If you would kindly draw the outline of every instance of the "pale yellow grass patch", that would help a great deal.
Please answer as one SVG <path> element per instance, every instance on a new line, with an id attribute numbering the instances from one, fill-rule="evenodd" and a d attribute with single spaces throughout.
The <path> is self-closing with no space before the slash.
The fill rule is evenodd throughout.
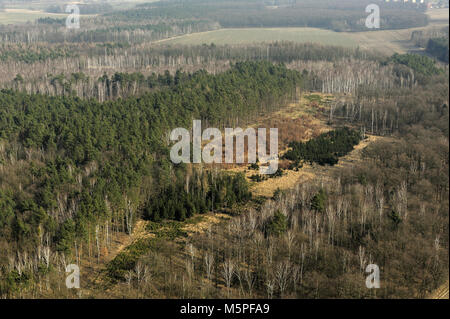
<path id="1" fill-rule="evenodd" d="M 182 230 L 188 233 L 189 237 L 190 236 L 197 233 L 203 233 L 208 230 L 211 226 L 218 224 L 224 220 L 227 220 L 231 218 L 231 216 L 225 214 L 219 213 L 215 214 L 212 214 L 202 215 L 202 219 L 199 222 L 191 224 L 186 224 L 186 225 L 182 227 Z"/>

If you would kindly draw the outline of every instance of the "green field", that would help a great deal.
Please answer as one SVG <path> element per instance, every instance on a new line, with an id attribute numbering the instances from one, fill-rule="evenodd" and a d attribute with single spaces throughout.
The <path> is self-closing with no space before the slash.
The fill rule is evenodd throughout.
<path id="1" fill-rule="evenodd" d="M 338 45 L 355 47 L 359 44 L 347 35 L 331 31 L 314 28 L 244 28 L 240 29 L 223 29 L 186 35 L 165 40 L 158 41 L 159 43 L 182 44 L 208 44 L 212 43 L 219 44 L 238 44 L 262 42 L 287 41 L 300 42 L 313 42 L 331 45 Z"/>

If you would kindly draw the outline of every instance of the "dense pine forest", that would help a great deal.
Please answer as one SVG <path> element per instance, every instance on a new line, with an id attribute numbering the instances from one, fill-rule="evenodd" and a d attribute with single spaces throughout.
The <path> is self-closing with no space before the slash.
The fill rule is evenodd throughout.
<path id="1" fill-rule="evenodd" d="M 448 35 L 447 37 L 433 38 L 429 39 L 426 49 L 431 55 L 436 57 L 440 60 L 444 62 L 448 61 L 449 59 L 449 42 Z"/>

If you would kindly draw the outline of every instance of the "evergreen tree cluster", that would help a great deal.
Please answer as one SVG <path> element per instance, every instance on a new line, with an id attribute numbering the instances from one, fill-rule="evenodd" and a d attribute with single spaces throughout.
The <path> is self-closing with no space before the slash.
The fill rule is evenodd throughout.
<path id="1" fill-rule="evenodd" d="M 432 55 L 433 56 L 444 62 L 448 63 L 449 61 L 449 38 L 447 37 L 442 37 L 438 38 L 433 38 L 429 39 L 426 49 L 426 51 Z"/>
<path id="2" fill-rule="evenodd" d="M 321 135 L 306 142 L 292 142 L 288 145 L 291 149 L 284 155 L 284 158 L 299 163 L 305 161 L 312 163 L 314 162 L 320 165 L 334 165 L 338 163 L 338 158 L 347 154 L 354 149 L 352 148 L 359 143 L 361 139 L 360 133 L 354 130 L 345 127 L 321 134 Z"/>
<path id="3" fill-rule="evenodd" d="M 214 172 L 206 171 L 202 173 L 195 171 L 191 178 L 193 182 L 186 187 L 186 182 L 180 179 L 174 184 L 162 189 L 149 200 L 145 208 L 143 217 L 148 220 L 157 222 L 163 220 L 172 219 L 182 221 L 198 213 L 201 214 L 211 211 L 224 208 L 232 208 L 235 204 L 244 203 L 251 198 L 251 193 L 249 190 L 248 184 L 243 174 L 232 175 L 223 173 L 214 174 Z"/>
<path id="4" fill-rule="evenodd" d="M 413 70 L 418 73 L 426 76 L 430 76 L 438 74 L 443 73 L 443 70 L 437 67 L 436 63 L 433 59 L 426 56 L 415 54 L 396 54 L 391 57 L 391 61 L 395 63 L 407 66 Z"/>
<path id="5" fill-rule="evenodd" d="M 338 2 L 331 0 L 274 1 L 247 0 L 243 1 L 205 0 L 192 0 L 180 2 L 181 1 L 163 1 L 156 3 L 144 3 L 132 9 L 107 14 L 122 19 L 126 18 L 131 20 L 142 21 L 151 17 L 185 19 L 207 19 L 218 22 L 222 27 L 228 28 L 251 27 L 310 27 L 325 28 L 340 31 L 359 31 L 366 30 L 364 21 L 366 17 L 365 8 L 372 3 L 368 0 L 343 0 Z M 423 11 L 427 9 L 425 5 L 404 3 L 389 3 L 379 2 L 378 4 L 383 12 L 381 27 L 385 29 L 391 29 L 406 28 L 414 26 L 426 25 L 428 20 Z"/>

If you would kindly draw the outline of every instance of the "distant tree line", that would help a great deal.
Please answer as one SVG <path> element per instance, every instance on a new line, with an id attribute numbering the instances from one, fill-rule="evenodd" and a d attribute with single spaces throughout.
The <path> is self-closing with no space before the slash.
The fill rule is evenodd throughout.
<path id="1" fill-rule="evenodd" d="M 443 72 L 443 70 L 439 68 L 434 64 L 436 64 L 434 60 L 428 57 L 416 54 L 399 54 L 395 53 L 391 58 L 393 62 L 407 66 L 416 72 L 420 74 L 429 75 L 433 75 L 438 74 Z"/>
<path id="2" fill-rule="evenodd" d="M 226 72 L 216 75 L 201 71 L 178 78 L 170 76 L 164 79 L 171 84 L 138 97 L 132 97 L 101 103 L 92 99 L 84 100 L 73 96 L 51 97 L 38 94 L 32 95 L 10 90 L 0 90 L 0 228 L 1 260 L 7 260 L 8 253 L 20 251 L 33 256 L 37 247 L 68 256 L 76 252 L 81 246 L 88 247 L 89 254 L 94 248 L 93 244 L 100 234 L 108 240 L 110 235 L 121 232 L 131 234 L 136 218 L 142 215 L 151 220 L 166 219 L 182 220 L 196 213 L 232 207 L 249 199 L 248 185 L 243 177 L 204 173 L 199 175 L 173 165 L 168 158 L 169 143 L 167 134 L 174 127 L 190 127 L 193 119 L 200 119 L 207 125 L 223 126 L 237 124 L 236 119 L 241 119 L 240 126 L 265 111 L 276 109 L 295 92 L 297 86 L 301 84 L 301 74 L 267 62 L 242 62 L 234 65 Z M 44 261 L 42 256 L 36 256 L 38 264 Z M 74 78 L 81 78 L 80 74 L 74 74 Z M 117 74 L 117 81 L 124 75 Z M 97 257 L 101 253 L 97 245 Z"/>
<path id="3" fill-rule="evenodd" d="M 185 176 L 174 183 L 162 189 L 150 198 L 143 211 L 143 218 L 149 220 L 158 222 L 162 220 L 173 219 L 181 222 L 197 213 L 202 214 L 211 211 L 219 210 L 225 208 L 232 208 L 237 204 L 244 203 L 251 198 L 251 194 L 249 190 L 247 182 L 242 174 L 232 175 L 220 173 L 215 177 L 213 172 L 205 171 L 202 173 L 196 172 L 191 176 L 189 176 L 190 182 L 187 186 Z"/>
<path id="4" fill-rule="evenodd" d="M 366 31 L 365 22 L 367 15 L 364 8 L 372 2 L 357 0 L 346 0 L 337 2 L 329 0 L 287 1 L 280 3 L 263 3 L 257 0 L 235 1 L 217 1 L 203 0 L 179 1 L 175 0 L 138 5 L 138 9 L 133 9 L 109 14 L 121 18 L 140 20 L 152 17 L 185 19 L 192 18 L 206 18 L 220 23 L 224 28 L 249 27 L 313 27 L 331 29 L 337 31 Z M 427 17 L 424 13 L 426 8 L 424 4 L 396 3 L 379 2 L 378 4 L 383 12 L 381 19 L 381 29 L 390 29 L 407 28 L 415 26 L 423 26 L 427 24 Z"/>

